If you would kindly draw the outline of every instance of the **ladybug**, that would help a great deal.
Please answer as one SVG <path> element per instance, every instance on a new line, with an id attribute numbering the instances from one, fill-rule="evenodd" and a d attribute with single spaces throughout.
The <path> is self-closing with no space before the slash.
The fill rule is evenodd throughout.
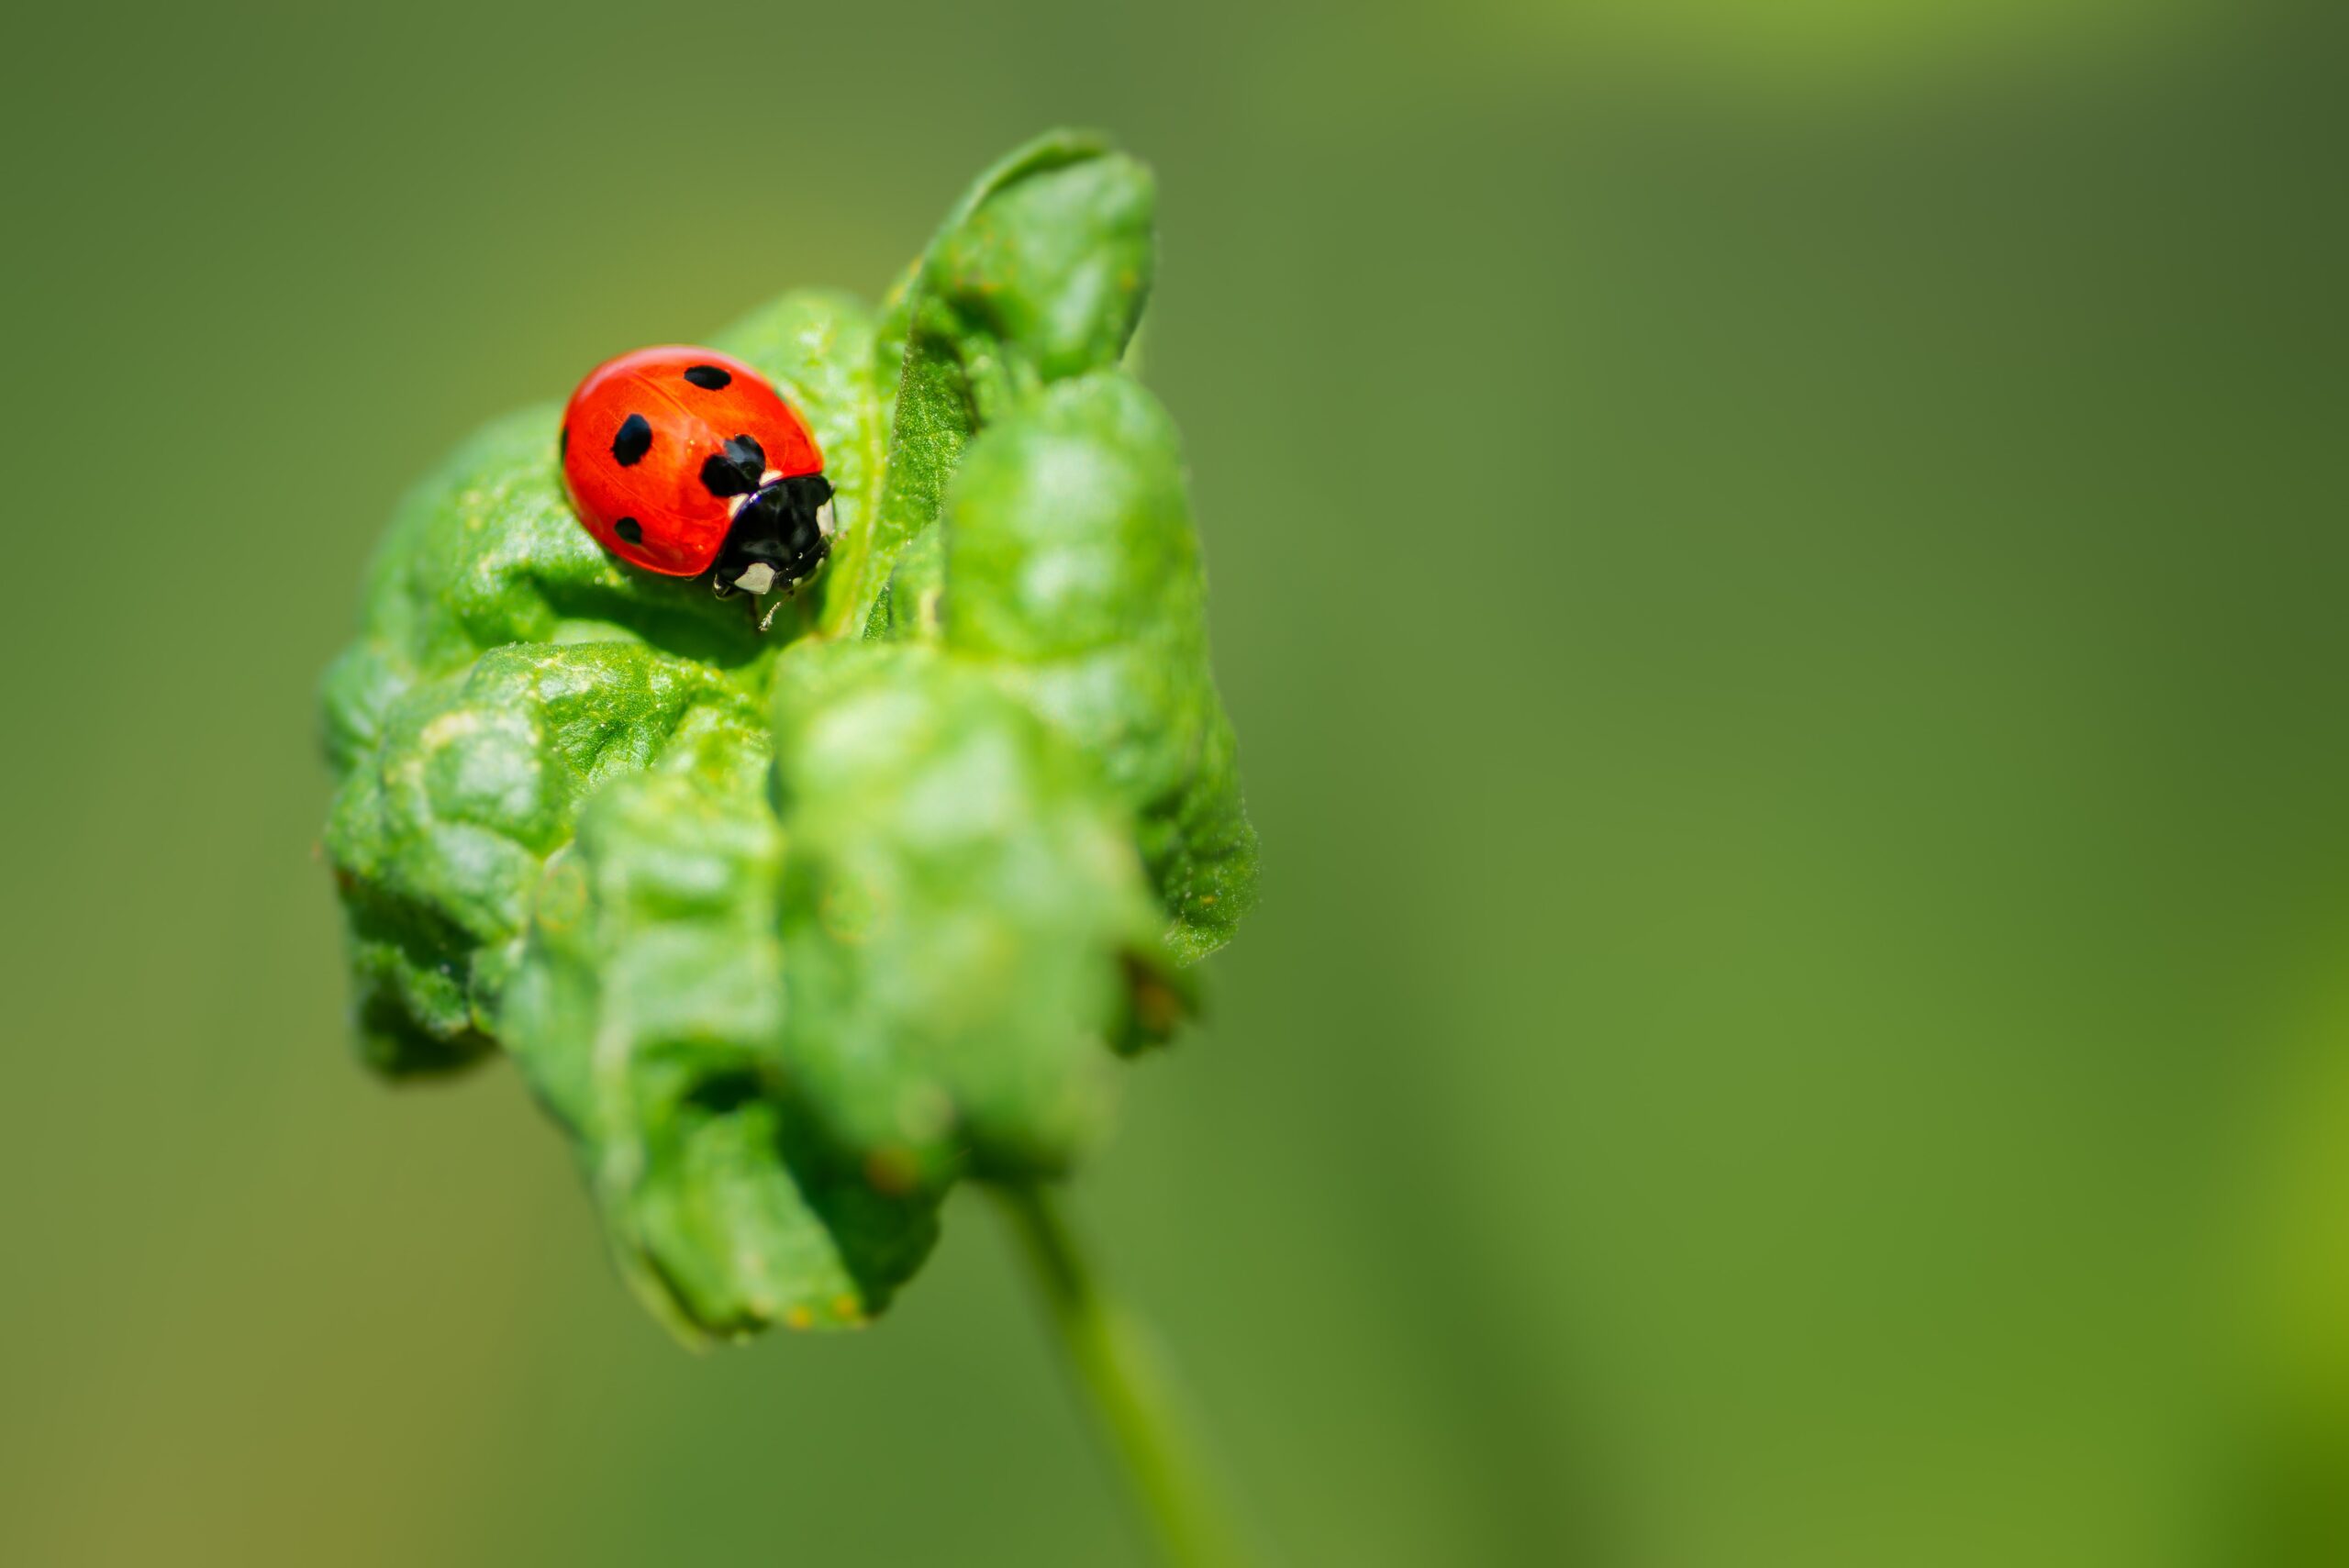
<path id="1" fill-rule="evenodd" d="M 581 382 L 565 408 L 558 448 L 569 497 L 585 530 L 613 554 L 650 572 L 673 577 L 707 577 L 717 596 L 790 591 L 817 573 L 830 548 L 833 488 L 822 474 L 822 454 L 802 417 L 756 370 L 729 356 L 694 346 L 663 346 L 640 350 L 601 363 Z"/>

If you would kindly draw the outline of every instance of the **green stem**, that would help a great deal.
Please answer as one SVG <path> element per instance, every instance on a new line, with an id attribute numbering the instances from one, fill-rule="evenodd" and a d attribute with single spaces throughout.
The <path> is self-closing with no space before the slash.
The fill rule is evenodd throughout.
<path id="1" fill-rule="evenodd" d="M 996 1189 L 1023 1244 L 1059 1342 L 1154 1540 L 1168 1568 L 1242 1568 L 1250 1562 L 1196 1436 L 1187 1428 L 1164 1363 L 1148 1329 L 1104 1291 L 1051 1193 L 1034 1184 Z"/>

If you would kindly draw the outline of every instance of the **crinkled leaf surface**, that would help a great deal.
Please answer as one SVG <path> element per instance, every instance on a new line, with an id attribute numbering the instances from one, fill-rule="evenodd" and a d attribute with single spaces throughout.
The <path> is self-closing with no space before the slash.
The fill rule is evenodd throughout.
<path id="1" fill-rule="evenodd" d="M 523 929 L 530 893 L 546 858 L 568 841 L 578 804 L 610 778 L 643 768 L 681 740 L 706 740 L 714 733 L 763 755 L 764 737 L 752 699 L 717 670 L 635 643 L 525 643 L 493 649 L 453 673 L 413 685 L 373 721 L 380 739 L 344 774 L 325 839 L 349 910 L 362 1040 L 371 1061 L 395 1073 L 459 1064 L 490 1048 L 496 1035 L 499 999 Z"/>
<path id="2" fill-rule="evenodd" d="M 1116 794 L 1135 814 L 1141 849 L 1172 923 L 1168 942 L 1187 962 L 1222 945 L 1252 900 L 1256 842 L 1238 790 L 1235 740 L 1213 682 L 1206 639 L 1205 584 L 1172 420 L 1141 384 L 1113 370 L 1052 385 L 972 442 L 952 484 L 947 508 L 944 646 L 982 662 L 1098 763 Z"/>
<path id="3" fill-rule="evenodd" d="M 761 368 L 811 420 L 838 493 L 835 555 L 812 594 L 760 635 L 741 602 L 618 563 L 579 529 L 562 496 L 551 404 L 492 424 L 403 502 L 369 577 L 360 635 L 326 677 L 325 744 L 339 784 L 325 842 L 347 914 L 359 1030 L 367 1060 L 394 1074 L 448 1070 L 505 1049 L 573 1143 L 623 1271 L 660 1317 L 688 1340 L 866 1321 L 921 1262 L 945 1185 L 960 1175 L 1025 1178 L 1064 1171 L 1102 1131 L 1116 1050 L 1165 1035 L 1190 997 L 1174 966 L 1219 944 L 1247 901 L 1254 857 L 1206 655 L 1201 577 L 1170 423 L 1119 366 L 1149 293 L 1152 195 L 1148 172 L 1089 136 L 1041 137 L 982 175 L 877 317 L 845 295 L 794 292 L 712 340 Z"/>
<path id="4" fill-rule="evenodd" d="M 713 731 L 701 743 L 678 747 L 654 770 L 617 780 L 581 810 L 574 842 L 553 860 L 537 888 L 528 950 L 504 1016 L 509 1047 L 538 1095 L 573 1136 L 623 1268 L 648 1303 L 683 1334 L 736 1335 L 770 1324 L 853 1326 L 866 1320 L 922 1260 L 935 1233 L 934 1199 L 923 1194 L 880 1191 L 815 1119 L 784 1050 L 785 958 L 778 906 L 783 836 L 765 803 L 766 751 Z"/>
<path id="5" fill-rule="evenodd" d="M 1100 1131 L 1109 1088 L 1108 1040 L 1123 1031 L 1135 967 L 1155 968 L 1161 916 L 1142 877 L 1128 820 L 1071 746 L 978 671 L 918 646 L 834 642 L 803 647 L 785 659 L 775 697 L 775 792 L 786 836 L 784 912 L 790 1061 L 838 1140 L 863 1152 L 874 1174 L 892 1188 L 933 1184 L 963 1167 L 991 1175 L 1058 1173 Z"/>

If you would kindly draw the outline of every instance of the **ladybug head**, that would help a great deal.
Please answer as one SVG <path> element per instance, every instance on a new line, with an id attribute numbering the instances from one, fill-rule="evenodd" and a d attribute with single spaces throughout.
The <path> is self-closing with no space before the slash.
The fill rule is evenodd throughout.
<path id="1" fill-rule="evenodd" d="M 740 590 L 760 595 L 779 589 L 789 592 L 818 571 L 830 548 L 832 487 L 820 473 L 756 484 L 740 494 L 744 495 L 711 574 L 713 591 L 722 598 Z M 705 466 L 716 465 L 722 460 L 713 456 Z M 728 442 L 729 458 L 736 443 Z"/>

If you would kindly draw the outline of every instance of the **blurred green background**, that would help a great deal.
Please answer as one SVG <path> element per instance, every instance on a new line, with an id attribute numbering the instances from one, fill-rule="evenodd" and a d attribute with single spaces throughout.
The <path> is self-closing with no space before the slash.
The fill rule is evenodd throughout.
<path id="1" fill-rule="evenodd" d="M 1106 125 L 1160 171 L 1163 251 L 1149 374 L 1185 427 L 1214 577 L 1219 660 L 1269 859 L 1265 906 L 1214 970 L 1213 1025 L 1134 1073 L 1122 1135 L 1077 1200 L 1114 1273 L 1155 1315 L 1264 1528 L 1294 1565 L 2135 1565 L 2349 1562 L 2349 777 L 2343 43 L 2338 7 L 2163 0 L 1584 4 L 535 7 L 427 2 L 373 17 L 288 4 L 26 9 L 0 61 L 7 182 L 5 912 L 0 1112 L 0 1562 L 28 1564 L 1131 1564 L 1138 1554 L 985 1206 L 960 1203 L 934 1265 L 875 1332 L 686 1356 L 618 1287 L 564 1151 L 508 1072 L 393 1093 L 349 1057 L 311 700 L 392 499 L 468 428 L 640 342 L 694 339 L 791 284 L 885 284 L 983 161 L 1049 123 Z"/>

